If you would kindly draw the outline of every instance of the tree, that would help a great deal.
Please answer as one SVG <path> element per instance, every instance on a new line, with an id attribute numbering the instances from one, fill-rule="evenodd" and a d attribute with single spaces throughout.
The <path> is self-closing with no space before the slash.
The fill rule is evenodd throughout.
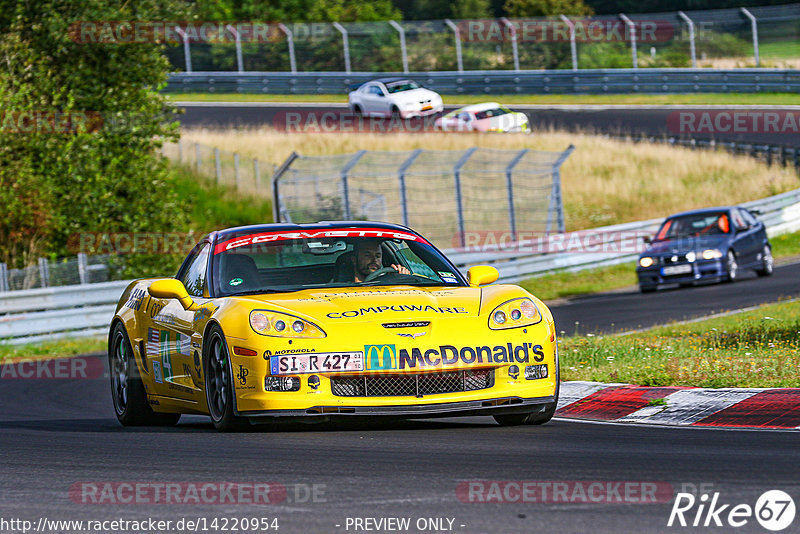
<path id="1" fill-rule="evenodd" d="M 592 9 L 585 4 L 583 0 L 507 0 L 504 5 L 504 9 L 508 17 L 513 18 L 542 17 L 561 15 L 586 16 L 593 14 Z"/>
<path id="2" fill-rule="evenodd" d="M 450 5 L 451 16 L 448 18 L 463 19 L 486 19 L 492 17 L 491 5 L 489 0 L 454 0 Z"/>

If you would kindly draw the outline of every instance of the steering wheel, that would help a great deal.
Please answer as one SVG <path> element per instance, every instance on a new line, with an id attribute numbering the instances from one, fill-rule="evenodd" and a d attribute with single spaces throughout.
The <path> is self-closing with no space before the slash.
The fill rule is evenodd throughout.
<path id="1" fill-rule="evenodd" d="M 366 277 L 365 276 L 364 282 L 369 282 L 374 280 L 389 273 L 398 273 L 393 267 L 383 267 L 371 273 Z"/>

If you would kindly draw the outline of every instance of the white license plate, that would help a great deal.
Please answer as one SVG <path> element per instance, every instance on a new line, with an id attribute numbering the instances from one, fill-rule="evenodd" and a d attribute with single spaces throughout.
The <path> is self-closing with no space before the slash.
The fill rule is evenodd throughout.
<path id="1" fill-rule="evenodd" d="M 364 371 L 363 352 L 315 353 L 305 353 L 274 355 L 270 357 L 270 369 L 272 375 L 281 375 L 342 372 Z"/>
<path id="2" fill-rule="evenodd" d="M 432 106 L 430 105 L 425 105 L 427 106 L 422 106 L 421 110 L 424 111 L 431 110 L 432 108 Z"/>
<path id="3" fill-rule="evenodd" d="M 662 268 L 662 275 L 668 276 L 671 275 L 683 274 L 692 272 L 692 265 L 678 265 L 676 266 L 667 266 Z"/>

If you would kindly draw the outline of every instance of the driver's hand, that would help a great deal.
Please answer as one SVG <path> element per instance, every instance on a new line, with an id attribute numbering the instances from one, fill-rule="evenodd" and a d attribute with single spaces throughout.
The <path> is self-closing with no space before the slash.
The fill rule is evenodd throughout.
<path id="1" fill-rule="evenodd" d="M 391 267 L 395 269 L 398 273 L 403 274 L 410 275 L 411 273 L 409 269 L 402 265 L 400 265 L 392 264 Z"/>

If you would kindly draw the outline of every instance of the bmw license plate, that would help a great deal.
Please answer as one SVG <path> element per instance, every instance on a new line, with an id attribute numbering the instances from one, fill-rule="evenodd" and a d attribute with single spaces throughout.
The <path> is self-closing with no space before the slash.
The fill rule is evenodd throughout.
<path id="1" fill-rule="evenodd" d="M 272 375 L 304 374 L 315 373 L 348 372 L 364 371 L 363 352 L 315 353 L 295 353 L 270 356 L 270 371 Z"/>
<path id="2" fill-rule="evenodd" d="M 678 265 L 676 266 L 667 266 L 662 268 L 662 275 L 666 276 L 682 274 L 691 273 L 692 271 L 692 265 Z"/>

